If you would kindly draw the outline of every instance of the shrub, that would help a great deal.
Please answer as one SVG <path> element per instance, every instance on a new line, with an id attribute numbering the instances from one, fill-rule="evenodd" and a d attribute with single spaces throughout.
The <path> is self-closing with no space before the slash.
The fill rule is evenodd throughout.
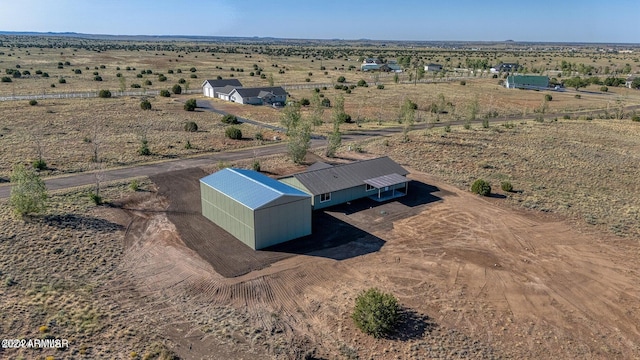
<path id="1" fill-rule="evenodd" d="M 632 121 L 636 122 L 640 122 L 640 115 L 633 115 L 631 119 Z"/>
<path id="2" fill-rule="evenodd" d="M 74 72 L 76 74 L 82 74 L 82 70 L 80 69 L 75 69 Z"/>
<path id="3" fill-rule="evenodd" d="M 9 77 L 5 76 L 3 77 L 2 77 L 0 81 L 6 83 L 12 82 L 12 79 Z"/>
<path id="4" fill-rule="evenodd" d="M 185 84 L 186 82 L 186 80 L 184 78 L 180 78 L 178 81 L 179 84 Z"/>
<path id="5" fill-rule="evenodd" d="M 41 171 L 47 169 L 47 165 L 45 160 L 40 158 L 41 159 L 34 160 L 32 164 L 33 168 Z"/>
<path id="6" fill-rule="evenodd" d="M 94 81 L 103 81 L 102 77 L 100 76 L 95 76 L 94 79 Z"/>
<path id="7" fill-rule="evenodd" d="M 471 191 L 476 194 L 483 196 L 489 196 L 491 193 L 491 187 L 489 183 L 482 179 L 478 179 L 472 184 Z"/>
<path id="8" fill-rule="evenodd" d="M 42 77 L 47 78 L 49 77 L 49 74 L 47 72 L 43 72 L 42 75 Z"/>
<path id="9" fill-rule="evenodd" d="M 511 183 L 508 181 L 503 181 L 501 184 L 501 189 L 506 192 L 511 192 L 513 191 L 513 187 Z"/>
<path id="10" fill-rule="evenodd" d="M 548 101 L 552 101 L 553 97 L 552 99 L 552 95 L 548 94 L 545 95 L 545 100 Z"/>
<path id="11" fill-rule="evenodd" d="M 44 182 L 36 172 L 21 165 L 17 165 L 13 170 L 11 177 L 11 181 L 12 185 L 9 202 L 15 213 L 22 216 L 27 214 L 43 212 L 46 207 L 47 194 Z"/>
<path id="12" fill-rule="evenodd" d="M 575 97 L 576 99 L 580 99 L 581 97 L 581 95 L 580 94 L 576 94 Z"/>
<path id="13" fill-rule="evenodd" d="M 569 115 L 563 115 L 563 119 L 566 120 L 572 119 L 571 118 L 571 116 Z"/>
<path id="14" fill-rule="evenodd" d="M 101 98 L 110 98 L 112 95 L 110 91 L 108 90 L 100 90 L 98 96 Z"/>
<path id="15" fill-rule="evenodd" d="M 193 148 L 192 145 L 188 139 L 185 144 L 184 148 L 188 150 Z"/>
<path id="16" fill-rule="evenodd" d="M 263 141 L 264 139 L 263 133 L 259 132 L 255 134 L 255 139 L 259 141 Z"/>
<path id="17" fill-rule="evenodd" d="M 242 139 L 242 133 L 240 129 L 236 127 L 232 126 L 230 127 L 228 127 L 225 131 L 225 135 L 230 139 L 238 140 Z"/>
<path id="18" fill-rule="evenodd" d="M 184 130 L 188 132 L 197 132 L 198 130 L 198 126 L 195 122 L 191 121 L 187 122 L 186 122 L 184 126 Z"/>
<path id="19" fill-rule="evenodd" d="M 141 85 L 136 83 L 132 84 L 131 83 L 131 88 L 141 88 Z"/>
<path id="20" fill-rule="evenodd" d="M 135 192 L 139 190 L 140 186 L 139 181 L 137 179 L 133 179 L 135 180 L 132 180 L 129 186 L 130 189 Z"/>
<path id="21" fill-rule="evenodd" d="M 362 87 L 363 87 L 367 86 L 367 82 L 363 79 L 362 79 L 358 81 L 357 86 Z"/>
<path id="22" fill-rule="evenodd" d="M 173 74 L 175 72 L 171 69 L 169 69 L 168 72 L 169 74 Z"/>
<path id="23" fill-rule="evenodd" d="M 197 108 L 197 104 L 196 99 L 190 99 L 186 101 L 184 106 L 184 110 L 189 111 L 193 111 Z"/>
<path id="24" fill-rule="evenodd" d="M 602 86 L 601 88 L 600 86 L 600 91 L 603 92 L 608 92 L 608 87 L 606 86 Z"/>
<path id="25" fill-rule="evenodd" d="M 339 78 L 338 76 L 337 82 L 342 83 L 343 83 L 347 80 L 346 79 L 344 76 L 340 76 Z"/>
<path id="26" fill-rule="evenodd" d="M 194 67 L 191 67 L 189 71 L 192 72 L 192 73 L 197 71 L 198 70 Z"/>
<path id="27" fill-rule="evenodd" d="M 152 106 L 149 100 L 145 99 L 141 101 L 140 106 L 142 110 L 151 110 Z"/>
<path id="28" fill-rule="evenodd" d="M 165 76 L 162 74 L 161 73 L 158 77 L 158 81 L 163 82 L 165 82 L 167 80 L 166 76 Z"/>
<path id="29" fill-rule="evenodd" d="M 196 74 L 192 74 L 191 73 L 190 78 L 195 78 L 193 79 L 197 78 L 197 75 Z M 233 77 L 233 74 L 231 74 L 231 77 Z"/>
<path id="30" fill-rule="evenodd" d="M 29 105 L 34 106 L 38 104 L 38 102 L 34 99 L 33 99 L 29 101 Z"/>
<path id="31" fill-rule="evenodd" d="M 310 100 L 306 98 L 302 98 L 300 101 L 300 105 L 305 106 L 309 106 L 310 104 Z"/>
<path id="32" fill-rule="evenodd" d="M 139 78 L 143 78 L 143 75 L 141 74 L 137 74 L 136 77 Z"/>
<path id="33" fill-rule="evenodd" d="M 122 77 L 122 73 L 117 73 L 116 76 L 117 77 L 119 78 Z"/>
<path id="34" fill-rule="evenodd" d="M 238 124 L 239 122 L 236 116 L 231 114 L 227 114 L 226 116 L 225 114 L 221 120 L 221 122 L 222 122 L 226 124 Z"/>
<path id="35" fill-rule="evenodd" d="M 384 293 L 375 288 L 372 288 L 358 295 L 352 317 L 356 326 L 362 331 L 377 338 L 383 337 L 391 332 L 394 328 L 399 319 L 399 312 L 400 308 L 397 300 L 393 295 Z"/>
<path id="36" fill-rule="evenodd" d="M 90 200 L 96 205 L 100 205 L 104 202 L 103 201 L 102 197 L 98 194 L 94 193 L 90 193 L 89 196 Z"/>
<path id="37" fill-rule="evenodd" d="M 182 92 L 182 87 L 179 85 L 177 84 L 172 87 L 172 92 L 175 94 L 181 94 Z"/>
<path id="38" fill-rule="evenodd" d="M 146 139 L 142 139 L 141 142 L 141 144 L 138 150 L 138 154 L 142 156 L 147 156 L 151 155 L 151 152 L 148 146 L 148 142 Z"/>
<path id="39" fill-rule="evenodd" d="M 145 83 L 143 83 L 147 86 L 151 86 L 152 84 L 153 83 L 149 80 L 145 80 Z"/>
<path id="40" fill-rule="evenodd" d="M 323 98 L 321 101 L 321 105 L 325 107 L 331 107 L 331 103 L 330 99 L 327 98 Z"/>
<path id="41" fill-rule="evenodd" d="M 259 161 L 258 160 L 254 160 L 253 164 L 252 165 L 252 169 L 255 171 L 259 172 L 261 170 L 261 166 Z"/>
<path id="42" fill-rule="evenodd" d="M 65 84 L 66 83 L 66 79 L 62 78 L 59 78 L 58 82 L 61 84 Z"/>
<path id="43" fill-rule="evenodd" d="M 460 85 L 465 86 L 466 85 L 466 81 L 465 80 L 461 80 L 460 83 Z"/>
<path id="44" fill-rule="evenodd" d="M 169 90 L 164 89 L 162 90 L 161 90 L 159 94 L 161 95 L 159 96 L 165 97 L 169 97 L 171 96 L 171 92 L 170 94 Z"/>
<path id="45" fill-rule="evenodd" d="M 379 84 L 378 86 L 377 84 L 377 89 L 381 89 L 380 90 L 384 89 L 384 85 L 383 84 Z"/>

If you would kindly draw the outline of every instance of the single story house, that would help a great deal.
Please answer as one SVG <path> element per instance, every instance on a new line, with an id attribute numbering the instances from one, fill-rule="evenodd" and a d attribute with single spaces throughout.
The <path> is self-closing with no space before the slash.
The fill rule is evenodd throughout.
<path id="1" fill-rule="evenodd" d="M 311 202 L 314 210 L 331 206 L 366 197 L 381 201 L 407 195 L 409 179 L 405 177 L 409 172 L 387 156 L 373 159 L 359 161 L 351 163 L 332 166 L 324 163 L 311 166 L 307 171 L 280 178 L 279 180 L 312 196 Z"/>
<path id="2" fill-rule="evenodd" d="M 221 79 L 219 80 L 205 80 L 202 85 L 203 91 L 203 95 L 209 97 L 215 97 L 215 98 L 219 97 L 217 92 L 227 86 L 242 87 L 241 82 L 237 79 Z"/>
<path id="3" fill-rule="evenodd" d="M 437 72 L 442 71 L 443 68 L 441 64 L 437 64 L 431 63 L 424 66 L 424 68 L 425 71 Z"/>
<path id="4" fill-rule="evenodd" d="M 226 168 L 200 179 L 202 215 L 250 247 L 255 250 L 267 247 L 311 234 L 312 226 L 311 196 L 297 189 L 252 170 Z"/>
<path id="5" fill-rule="evenodd" d="M 287 92 L 281 87 L 272 87 L 246 88 L 238 87 L 229 92 L 229 100 L 241 104 L 250 104 L 255 105 L 280 103 L 281 104 L 286 104 Z"/>
<path id="6" fill-rule="evenodd" d="M 507 77 L 505 81 L 505 87 L 508 88 L 531 89 L 547 89 L 549 86 L 549 76 L 519 75 L 512 75 Z"/>
<path id="7" fill-rule="evenodd" d="M 374 58 L 366 58 L 361 65 L 361 71 L 368 71 L 379 70 L 383 63 L 380 59 Z"/>
<path id="8" fill-rule="evenodd" d="M 520 65 L 516 63 L 502 63 L 490 69 L 491 74 L 492 73 L 509 72 L 516 72 L 520 69 Z"/>

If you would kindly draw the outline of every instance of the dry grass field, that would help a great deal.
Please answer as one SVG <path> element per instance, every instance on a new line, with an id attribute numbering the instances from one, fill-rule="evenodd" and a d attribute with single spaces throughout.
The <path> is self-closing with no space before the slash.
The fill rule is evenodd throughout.
<path id="1" fill-rule="evenodd" d="M 48 72 L 51 77 L 27 76 L 0 85 L 0 95 L 109 90 L 150 79 L 152 90 L 169 89 L 183 77 L 194 90 L 206 78 L 235 76 L 248 86 L 276 84 L 333 84 L 340 75 L 353 85 L 362 78 L 371 85 L 347 92 L 330 87 L 319 92 L 333 102 L 343 94 L 346 111 L 358 122 L 341 126 L 343 132 L 396 126 L 401 102 L 408 98 L 418 104 L 416 122 L 445 123 L 468 118 L 470 105 L 478 99 L 478 118 L 493 112 L 487 130 L 475 122 L 469 130 L 457 125 L 411 131 L 406 143 L 401 135 L 376 138 L 341 147 L 335 160 L 309 153 L 307 160 L 344 161 L 386 154 L 410 169 L 414 183 L 407 198 L 379 205 L 366 202 L 328 209 L 322 216 L 353 229 L 358 236 L 326 249 L 262 255 L 279 261 L 237 277 L 225 277 L 197 250 L 226 236 L 214 228 L 201 241 L 181 238 L 197 211 L 174 211 L 197 208 L 193 195 L 169 198 L 158 189 L 194 189 L 191 183 L 178 187 L 142 180 L 140 190 L 133 192 L 125 182 L 102 185 L 106 206 L 93 206 L 88 197 L 89 189 L 72 189 L 52 194 L 47 213 L 22 220 L 12 215 L 6 199 L 0 203 L 0 333 L 13 338 L 53 337 L 71 340 L 68 351 L 0 349 L 0 359 L 160 359 L 176 354 L 185 359 L 298 359 L 311 356 L 322 359 L 545 358 L 627 359 L 640 357 L 640 288 L 640 186 L 640 123 L 631 121 L 628 107 L 623 120 L 597 119 L 591 112 L 640 105 L 639 91 L 618 87 L 603 93 L 594 85 L 580 91 L 542 92 L 503 89 L 490 75 L 469 76 L 464 86 L 457 81 L 410 84 L 405 72 L 396 84 L 391 75 L 356 72 L 359 56 L 377 56 L 373 48 L 192 43 L 153 44 L 74 40 L 67 46 L 49 48 L 46 37 L 30 47 L 17 46 L 24 38 L 0 38 L 0 71 L 9 68 Z M 9 178 L 13 164 L 34 161 L 40 150 L 49 168 L 42 175 L 51 176 L 97 170 L 91 158 L 96 147 L 104 169 L 258 145 L 254 134 L 262 132 L 266 143 L 280 134 L 246 124 L 240 125 L 246 140 L 225 140 L 221 116 L 207 111 L 185 112 L 182 103 L 196 94 L 167 97 L 149 97 L 153 110 L 140 110 L 140 97 L 40 100 L 35 107 L 24 101 L 0 102 L 0 182 Z M 483 56 L 493 62 L 517 61 L 529 68 L 555 68 L 563 60 L 619 71 L 628 63 L 638 72 L 637 54 L 602 53 L 595 49 L 517 50 L 501 48 L 485 51 L 389 47 L 378 52 L 387 59 L 410 53 L 426 62 L 440 62 L 450 66 Z M 375 286 L 396 295 L 405 311 L 400 331 L 388 339 L 373 339 L 358 332 L 349 318 L 357 292 Z M 215 108 L 270 124 L 279 124 L 280 110 L 209 100 Z M 263 172 L 275 176 L 303 170 L 284 156 L 259 159 Z M 479 177 L 490 181 L 495 196 L 483 199 L 468 192 L 471 183 Z M 553 96 L 545 111 L 559 120 L 533 121 L 547 93 Z M 327 108 L 317 134 L 330 132 L 331 108 Z M 292 99 L 311 98 L 313 89 L 291 89 Z M 443 99 L 448 113 L 436 115 L 428 107 Z M 152 156 L 137 155 L 141 139 L 146 136 Z M 199 132 L 185 132 L 182 125 L 189 120 L 198 123 Z M 513 183 L 513 193 L 500 190 L 502 180 Z M 255 63 L 268 77 L 251 76 Z M 493 117 L 509 117 L 505 125 L 492 122 Z M 251 168 L 250 160 L 228 165 Z M 220 164 L 212 164 L 203 170 L 213 172 Z M 164 74 L 168 81 L 158 82 L 158 73 Z M 136 77 L 145 68 L 154 73 Z M 104 81 L 92 80 L 96 70 Z M 384 90 L 372 85 L 383 81 Z"/>

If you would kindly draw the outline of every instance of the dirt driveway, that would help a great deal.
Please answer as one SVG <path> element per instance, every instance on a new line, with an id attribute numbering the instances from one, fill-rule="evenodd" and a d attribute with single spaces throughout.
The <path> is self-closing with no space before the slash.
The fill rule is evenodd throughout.
<path id="1" fill-rule="evenodd" d="M 429 176 L 413 173 L 408 198 L 383 204 L 360 202 L 333 208 L 320 215 L 326 226 L 315 239 L 262 252 L 242 251 L 243 244 L 215 233 L 197 220 L 195 184 L 184 179 L 201 177 L 200 170 L 190 170 L 155 179 L 161 193 L 169 198 L 168 211 L 146 212 L 144 225 L 129 234 L 129 242 L 136 244 L 135 260 L 128 262 L 129 273 L 150 292 L 162 297 L 167 306 L 185 317 L 184 332 L 173 333 L 175 343 L 185 343 L 186 335 L 208 330 L 187 340 L 200 350 L 212 339 L 248 353 L 266 352 L 274 357 L 301 355 L 303 350 L 321 358 L 356 354 L 362 358 L 549 358 L 640 358 L 640 254 L 636 242 L 581 232 L 561 219 L 506 207 L 500 199 L 483 199 L 449 186 Z M 411 316 L 403 326 L 411 325 L 410 335 L 376 340 L 363 336 L 354 329 L 349 316 L 357 292 L 372 286 L 394 293 Z M 198 358 L 182 346 L 176 348 L 181 357 Z M 189 234 L 180 229 L 191 222 L 196 230 Z M 318 245 L 323 235 L 329 238 L 328 243 Z M 203 235 L 207 240 L 193 241 Z M 177 202 L 174 193 L 184 200 Z M 171 242 L 157 240 L 169 237 Z"/>

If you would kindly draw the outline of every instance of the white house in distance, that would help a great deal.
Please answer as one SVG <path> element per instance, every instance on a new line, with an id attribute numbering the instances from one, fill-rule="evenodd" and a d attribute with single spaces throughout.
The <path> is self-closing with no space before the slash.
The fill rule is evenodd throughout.
<path id="1" fill-rule="evenodd" d="M 441 64 L 437 64 L 431 63 L 426 65 L 425 64 L 424 69 L 425 71 L 436 72 L 442 71 L 443 68 Z"/>
<path id="2" fill-rule="evenodd" d="M 237 87 L 230 92 L 229 96 L 229 100 L 237 103 L 244 104 L 260 105 L 265 104 L 274 104 L 278 103 L 283 105 L 286 103 L 287 93 L 282 87 L 271 87 L 247 88 Z"/>
<path id="3" fill-rule="evenodd" d="M 217 98 L 219 90 L 223 89 L 227 86 L 242 87 L 241 82 L 237 79 L 220 79 L 216 80 L 205 80 L 202 85 L 203 91 L 204 96 Z"/>

